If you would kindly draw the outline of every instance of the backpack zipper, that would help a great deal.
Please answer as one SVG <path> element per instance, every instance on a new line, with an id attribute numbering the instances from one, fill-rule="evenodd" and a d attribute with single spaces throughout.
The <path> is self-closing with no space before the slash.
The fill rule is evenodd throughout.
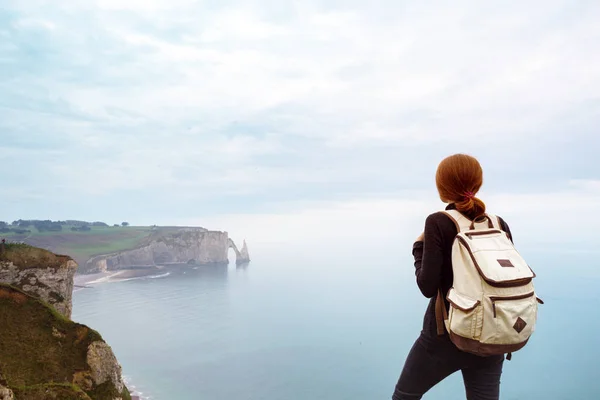
<path id="1" fill-rule="evenodd" d="M 495 233 L 507 233 L 497 229 L 492 229 L 494 230 L 476 231 L 469 231 L 461 232 L 466 236 L 474 236 L 490 234 Z"/>
<path id="2" fill-rule="evenodd" d="M 496 318 L 496 302 L 499 301 L 503 301 L 520 300 L 528 298 L 534 296 L 535 292 L 532 291 L 532 292 L 521 295 L 509 296 L 491 296 L 489 297 L 492 303 L 493 313 L 493 317 Z"/>
<path id="3" fill-rule="evenodd" d="M 482 303 L 478 300 L 476 302 L 473 306 L 469 308 L 465 308 L 459 305 L 453 301 L 447 296 L 446 298 L 450 304 L 452 304 L 454 307 L 455 308 L 460 310 L 464 312 L 469 312 L 473 310 Z"/>

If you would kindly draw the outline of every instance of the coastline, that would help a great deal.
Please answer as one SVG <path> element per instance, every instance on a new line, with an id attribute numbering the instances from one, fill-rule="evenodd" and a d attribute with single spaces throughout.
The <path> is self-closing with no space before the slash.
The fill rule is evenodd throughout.
<path id="1" fill-rule="evenodd" d="M 95 285 L 125 281 L 133 279 L 167 277 L 169 272 L 164 273 L 164 267 L 151 267 L 153 268 L 133 269 L 125 269 L 117 271 L 104 272 L 92 274 L 79 274 L 74 276 L 74 285 L 73 292 L 85 289 L 93 289 Z M 131 400 L 150 400 L 150 397 L 139 391 L 137 387 L 131 381 L 131 377 L 123 375 L 123 378 L 127 387 L 130 390 Z"/>
<path id="2" fill-rule="evenodd" d="M 134 269 L 124 269 L 116 271 L 103 272 L 91 274 L 76 274 L 74 277 L 74 291 L 93 287 L 93 285 L 108 283 L 120 282 L 128 280 L 149 277 L 157 277 L 168 274 L 164 272 L 164 267 L 159 266 L 155 267 Z"/>

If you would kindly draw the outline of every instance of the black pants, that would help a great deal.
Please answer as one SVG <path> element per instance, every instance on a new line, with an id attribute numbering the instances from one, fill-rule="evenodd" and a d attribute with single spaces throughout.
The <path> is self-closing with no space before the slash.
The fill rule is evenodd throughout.
<path id="1" fill-rule="evenodd" d="M 447 335 L 436 337 L 422 333 L 413 346 L 408 356 L 392 397 L 393 400 L 419 400 L 429 390 L 438 383 L 450 375 L 461 369 L 466 390 L 466 396 L 468 400 L 499 400 L 500 379 L 504 359 L 504 355 L 487 357 L 483 357 L 460 351 L 449 339 Z"/>

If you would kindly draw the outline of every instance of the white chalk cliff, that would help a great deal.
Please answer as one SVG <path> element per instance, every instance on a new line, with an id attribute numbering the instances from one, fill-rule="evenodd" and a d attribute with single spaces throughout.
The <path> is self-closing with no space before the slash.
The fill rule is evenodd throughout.
<path id="1" fill-rule="evenodd" d="M 85 272 L 100 272 L 136 267 L 150 267 L 160 265 L 176 264 L 185 263 L 202 265 L 211 264 L 225 264 L 229 262 L 227 254 L 230 247 L 234 249 L 238 263 L 241 261 L 245 262 L 250 261 L 246 244 L 240 253 L 235 245 L 226 232 L 216 231 L 211 231 L 201 228 L 182 228 L 166 232 L 158 232 L 152 235 L 143 243 L 139 247 L 110 254 L 97 256 L 89 260 L 86 264 Z"/>
<path id="2" fill-rule="evenodd" d="M 22 265 L 16 265 L 12 262 L 0 261 L 0 283 L 8 284 L 36 297 L 41 299 L 52 306 L 66 318 L 71 318 L 72 305 L 73 278 L 77 269 L 77 263 L 68 257 L 62 257 L 62 261 L 50 265 L 46 265 L 42 262 L 24 266 Z"/>

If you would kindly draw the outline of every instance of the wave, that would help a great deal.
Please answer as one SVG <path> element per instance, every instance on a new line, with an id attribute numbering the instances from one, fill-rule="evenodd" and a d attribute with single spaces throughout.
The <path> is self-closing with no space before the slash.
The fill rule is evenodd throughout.
<path id="1" fill-rule="evenodd" d="M 172 274 L 170 273 L 172 272 L 166 272 L 166 273 L 158 275 L 150 276 L 147 277 L 150 279 L 157 279 L 167 277 Z"/>
<path id="2" fill-rule="evenodd" d="M 76 283 L 73 292 L 74 292 L 97 285 L 101 284 L 123 282 L 134 280 L 147 279 L 158 279 L 165 278 L 171 275 L 171 272 L 164 273 L 155 275 L 144 275 L 120 278 L 119 276 L 127 273 L 126 269 L 121 271 L 110 273 L 103 273 L 100 277 L 96 277 L 89 281 L 82 280 Z"/>
<path id="3" fill-rule="evenodd" d="M 117 282 L 125 282 L 134 280 L 153 279 L 157 279 L 164 278 L 170 275 L 172 273 L 168 272 L 167 273 L 158 275 L 141 276 L 116 280 L 114 281 Z"/>
<path id="4" fill-rule="evenodd" d="M 86 283 L 86 285 L 98 284 L 103 283 L 110 281 L 110 279 L 121 274 L 122 271 L 119 271 L 114 273 L 106 275 L 102 277 L 91 281 Z"/>
<path id="5" fill-rule="evenodd" d="M 153 399 L 149 396 L 138 390 L 136 386 L 132 383 L 131 378 L 126 376 L 123 376 L 123 380 L 126 386 L 130 392 L 131 396 L 137 396 L 142 400 L 151 400 Z"/>

